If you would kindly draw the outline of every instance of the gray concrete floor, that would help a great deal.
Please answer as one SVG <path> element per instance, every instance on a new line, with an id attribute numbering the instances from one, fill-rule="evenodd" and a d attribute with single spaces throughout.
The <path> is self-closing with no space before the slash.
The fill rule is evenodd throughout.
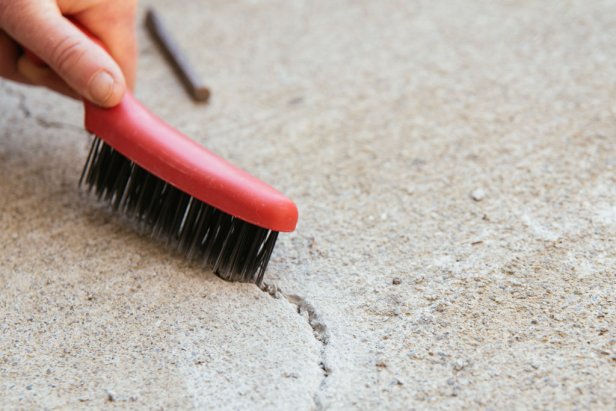
<path id="1" fill-rule="evenodd" d="M 615 409 L 616 397 L 616 4 L 612 1 L 452 1 L 360 0 L 183 1 L 154 2 L 189 52 L 214 93 L 209 106 L 191 104 L 141 26 L 138 97 L 164 119 L 209 148 L 287 193 L 301 208 L 298 231 L 281 237 L 266 277 L 269 293 L 252 285 L 228 283 L 154 244 L 76 190 L 87 147 L 80 104 L 43 91 L 0 82 L 0 396 L 3 408 L 304 409 Z"/>

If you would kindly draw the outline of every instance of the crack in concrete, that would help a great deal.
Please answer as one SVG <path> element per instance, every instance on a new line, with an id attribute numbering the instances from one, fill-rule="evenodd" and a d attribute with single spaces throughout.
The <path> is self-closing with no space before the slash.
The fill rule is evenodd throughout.
<path id="1" fill-rule="evenodd" d="M 25 119 L 32 117 L 32 113 L 28 107 L 26 95 L 18 90 L 12 87 L 1 88 L 9 95 L 16 97 L 18 100 L 17 106 L 18 110 L 22 115 Z M 48 128 L 71 129 L 77 131 L 84 131 L 83 127 L 77 125 L 56 121 L 48 120 L 40 116 L 34 117 L 34 119 L 38 125 L 44 128 Z"/>
<path id="2" fill-rule="evenodd" d="M 36 117 L 35 119 L 38 125 L 44 128 L 72 129 L 70 130 L 81 131 L 85 130 L 81 127 L 76 125 L 55 121 L 50 121 L 41 117 Z"/>
<path id="3" fill-rule="evenodd" d="M 293 294 L 287 294 L 281 290 L 278 286 L 264 283 L 259 288 L 264 292 L 277 299 L 284 298 L 288 303 L 294 306 L 298 315 L 305 319 L 312 329 L 314 338 L 318 341 L 321 346 L 319 368 L 321 369 L 323 376 L 317 390 L 312 397 L 315 405 L 315 409 L 319 411 L 325 409 L 321 399 L 320 395 L 326 387 L 327 379 L 332 372 L 332 370 L 327 361 L 326 352 L 330 339 L 330 335 L 327 326 L 315 309 L 304 297 Z"/>
<path id="4" fill-rule="evenodd" d="M 31 115 L 31 113 L 27 106 L 26 101 L 26 99 L 24 95 L 19 95 L 19 99 L 18 108 L 24 117 L 25 118 L 29 118 Z"/>
<path id="5" fill-rule="evenodd" d="M 3 87 L 3 91 L 12 96 L 17 97 L 18 101 L 17 107 L 19 111 L 23 116 L 25 118 L 29 118 L 31 115 L 31 113 L 27 106 L 26 101 L 26 95 L 15 89 L 11 87 Z"/>

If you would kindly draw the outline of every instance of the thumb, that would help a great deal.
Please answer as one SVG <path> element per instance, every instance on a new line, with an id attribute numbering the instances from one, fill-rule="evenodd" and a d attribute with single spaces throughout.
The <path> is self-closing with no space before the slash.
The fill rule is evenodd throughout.
<path id="1" fill-rule="evenodd" d="M 33 52 L 50 66 L 68 85 L 81 95 L 95 104 L 105 107 L 111 107 L 119 104 L 126 89 L 126 81 L 119 66 L 104 49 L 89 38 L 67 19 L 60 14 L 59 10 L 43 8 L 39 8 L 25 13 L 11 20 L 20 23 L 4 28 L 10 35 Z"/>

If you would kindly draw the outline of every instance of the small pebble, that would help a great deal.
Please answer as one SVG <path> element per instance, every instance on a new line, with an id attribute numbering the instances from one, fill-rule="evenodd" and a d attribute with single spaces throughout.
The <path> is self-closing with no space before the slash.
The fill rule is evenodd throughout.
<path id="1" fill-rule="evenodd" d="M 404 386 L 404 382 L 397 378 L 393 378 L 395 379 L 391 380 L 390 385 Z"/>
<path id="2" fill-rule="evenodd" d="M 471 192 L 471 198 L 476 201 L 482 201 L 485 197 L 486 193 L 485 192 L 482 188 L 477 188 Z"/>
<path id="3" fill-rule="evenodd" d="M 393 277 L 392 284 L 395 285 L 400 285 L 401 283 L 401 279 L 397 277 L 395 277 L 394 279 Z"/>

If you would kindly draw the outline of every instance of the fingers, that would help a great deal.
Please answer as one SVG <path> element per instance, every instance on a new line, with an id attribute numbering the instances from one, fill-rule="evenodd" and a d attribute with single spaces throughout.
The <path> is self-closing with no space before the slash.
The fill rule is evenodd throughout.
<path id="1" fill-rule="evenodd" d="M 9 80 L 21 82 L 27 82 L 27 80 L 18 72 L 17 61 L 21 53 L 20 49 L 17 45 L 4 31 L 0 30 L 0 77 L 3 77 Z"/>
<path id="2" fill-rule="evenodd" d="M 99 5 L 87 9 L 74 15 L 78 20 L 82 24 L 98 38 L 103 42 L 107 50 L 123 71 L 126 82 L 129 88 L 134 89 L 137 61 L 137 47 L 135 23 L 136 7 L 136 1 L 131 0 L 113 1 L 102 1 Z M 64 1 L 59 3 L 63 13 L 71 13 L 62 9 Z"/>
<path id="3" fill-rule="evenodd" d="M 52 7 L 53 3 L 37 2 L 36 6 L 29 7 L 13 8 L 5 13 L 3 20 L 5 20 L 4 29 L 14 38 L 44 61 L 75 91 L 94 103 L 104 107 L 111 107 L 119 103 L 126 89 L 126 81 L 120 67 L 106 51 L 91 40 L 62 15 L 57 7 Z M 36 70 L 30 65 L 21 60 L 18 69 L 26 70 L 20 75 L 56 89 L 61 87 L 53 76 Z"/>
<path id="4" fill-rule="evenodd" d="M 21 49 L 7 34 L 0 30 L 0 76 L 9 80 L 28 84 L 44 86 L 73 98 L 81 97 L 73 90 L 56 74 L 50 68 L 43 68 L 36 65 L 22 53 Z"/>

